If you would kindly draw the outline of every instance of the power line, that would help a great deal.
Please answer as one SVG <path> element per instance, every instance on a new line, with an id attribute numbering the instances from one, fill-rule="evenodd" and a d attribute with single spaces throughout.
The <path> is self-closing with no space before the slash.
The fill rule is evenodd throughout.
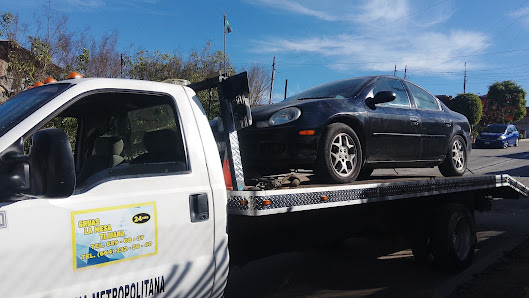
<path id="1" fill-rule="evenodd" d="M 529 51 L 529 48 L 521 48 L 523 49 L 518 49 L 494 52 L 478 54 L 463 55 L 432 58 L 418 59 L 412 59 L 396 61 L 395 60 L 381 61 L 354 62 L 344 62 L 322 63 L 286 63 L 282 62 L 281 65 L 298 65 L 302 66 L 307 65 L 326 65 L 330 64 L 347 65 L 374 64 L 391 63 L 420 62 L 438 60 L 442 60 L 458 58 L 465 58 L 470 57 L 491 55 L 511 53 L 523 51 Z"/>

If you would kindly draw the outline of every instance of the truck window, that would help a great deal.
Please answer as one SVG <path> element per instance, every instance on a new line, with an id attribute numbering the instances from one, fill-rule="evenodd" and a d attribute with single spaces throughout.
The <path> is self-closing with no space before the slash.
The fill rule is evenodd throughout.
<path id="1" fill-rule="evenodd" d="M 78 119 L 73 117 L 56 117 L 49 122 L 41 129 L 48 128 L 58 128 L 64 131 L 67 135 L 70 141 L 71 146 L 74 153 L 75 149 L 77 137 L 78 123 Z M 25 154 L 29 154 L 29 148 L 31 145 L 32 137 L 24 142 L 24 150 Z"/>
<path id="2" fill-rule="evenodd" d="M 66 109 L 42 127 L 55 127 L 63 129 L 68 134 L 74 153 L 77 179 L 76 188 L 79 193 L 106 181 L 144 176 L 177 174 L 188 172 L 190 168 L 188 164 L 183 133 L 180 128 L 178 113 L 174 98 L 166 94 L 158 94 L 113 90 L 107 90 L 90 94 L 78 99 Z"/>

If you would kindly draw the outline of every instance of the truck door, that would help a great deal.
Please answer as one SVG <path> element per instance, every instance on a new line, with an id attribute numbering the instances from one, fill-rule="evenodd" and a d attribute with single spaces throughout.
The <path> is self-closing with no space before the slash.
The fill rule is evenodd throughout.
<path id="1" fill-rule="evenodd" d="M 183 88 L 174 86 L 169 93 L 123 90 L 93 91 L 72 101 L 60 96 L 54 100 L 68 102 L 68 107 L 57 117 L 55 110 L 29 126 L 45 123 L 64 123 L 64 117 L 75 123 L 75 129 L 70 129 L 69 136 L 74 149 L 78 182 L 74 194 L 66 199 L 44 199 L 25 197 L 0 203 L 0 268 L 5 268 L 0 283 L 3 297 L 150 297 L 159 294 L 163 297 L 199 297 L 211 295 L 215 268 L 214 247 L 214 215 L 212 211 L 212 192 L 202 146 L 195 120 Z"/>

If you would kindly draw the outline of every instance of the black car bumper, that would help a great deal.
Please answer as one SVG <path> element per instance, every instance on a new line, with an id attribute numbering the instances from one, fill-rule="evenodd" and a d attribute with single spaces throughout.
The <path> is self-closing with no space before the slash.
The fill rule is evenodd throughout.
<path id="1" fill-rule="evenodd" d="M 282 170 L 305 168 L 312 169 L 316 158 L 319 140 L 320 136 L 317 130 L 314 135 L 299 135 L 300 129 L 293 127 L 288 128 L 282 127 L 280 128 L 273 128 L 259 129 L 249 128 L 239 131 L 239 141 L 243 165 L 246 170 L 255 173 L 265 174 L 275 172 Z"/>

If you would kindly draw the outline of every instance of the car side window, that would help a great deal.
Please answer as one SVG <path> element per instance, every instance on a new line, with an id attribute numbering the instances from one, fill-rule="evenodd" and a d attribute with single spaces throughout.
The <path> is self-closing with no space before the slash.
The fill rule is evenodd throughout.
<path id="1" fill-rule="evenodd" d="M 407 85 L 411 92 L 414 99 L 416 105 L 418 109 L 435 110 L 441 110 L 440 106 L 435 98 L 427 92 L 413 84 L 407 82 Z"/>
<path id="2" fill-rule="evenodd" d="M 400 81 L 395 79 L 383 79 L 377 83 L 373 91 L 373 95 L 374 95 L 381 91 L 393 91 L 396 95 L 396 99 L 390 102 L 379 104 L 381 106 L 397 107 L 401 107 L 410 108 L 410 102 L 404 87 Z"/>

